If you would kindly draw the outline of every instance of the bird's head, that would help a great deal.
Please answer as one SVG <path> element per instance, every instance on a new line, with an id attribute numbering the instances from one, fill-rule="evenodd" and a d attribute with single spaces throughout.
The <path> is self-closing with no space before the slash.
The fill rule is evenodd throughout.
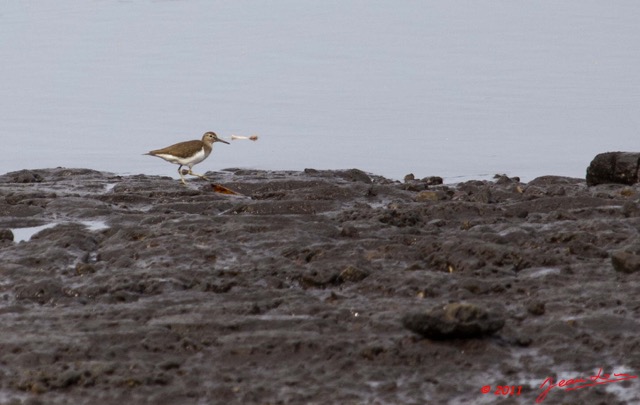
<path id="1" fill-rule="evenodd" d="M 230 143 L 226 141 L 219 138 L 214 132 L 210 131 L 204 134 L 202 138 L 202 141 L 210 145 L 214 143 L 215 142 L 222 142 L 228 144 Z"/>

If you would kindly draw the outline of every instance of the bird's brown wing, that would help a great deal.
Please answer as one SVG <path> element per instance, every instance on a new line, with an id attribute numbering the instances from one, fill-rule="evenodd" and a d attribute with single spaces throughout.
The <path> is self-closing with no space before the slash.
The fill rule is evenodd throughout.
<path id="1" fill-rule="evenodd" d="M 153 155 L 164 154 L 170 154 L 181 158 L 185 158 L 190 156 L 194 154 L 203 147 L 202 141 L 196 140 L 182 142 L 160 149 L 151 151 L 147 154 Z"/>

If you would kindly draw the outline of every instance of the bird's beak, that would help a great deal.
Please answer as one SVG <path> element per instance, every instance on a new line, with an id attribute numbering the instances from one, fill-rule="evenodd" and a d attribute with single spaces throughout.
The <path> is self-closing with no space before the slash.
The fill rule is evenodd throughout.
<path id="1" fill-rule="evenodd" d="M 226 141 L 219 138 L 216 138 L 216 141 L 226 143 L 224 144 L 228 144 L 230 143 Z"/>

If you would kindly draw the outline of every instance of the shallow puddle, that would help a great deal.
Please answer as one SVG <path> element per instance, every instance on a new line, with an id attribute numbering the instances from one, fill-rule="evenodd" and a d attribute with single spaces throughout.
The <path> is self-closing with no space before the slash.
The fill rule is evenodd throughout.
<path id="1" fill-rule="evenodd" d="M 52 223 L 39 226 L 31 227 L 19 228 L 15 228 L 11 230 L 14 236 L 14 242 L 18 243 L 24 241 L 29 241 L 32 236 L 45 229 L 51 228 L 59 224 L 65 223 L 64 221 L 59 223 Z M 102 230 L 108 228 L 108 225 L 104 221 L 96 220 L 89 221 L 82 221 L 76 222 L 83 225 L 92 231 Z"/>
<path id="2" fill-rule="evenodd" d="M 33 235 L 45 229 L 48 229 L 58 224 L 52 223 L 44 225 L 32 227 L 18 228 L 12 229 L 14 237 L 14 242 L 18 243 L 24 241 L 30 240 Z"/>

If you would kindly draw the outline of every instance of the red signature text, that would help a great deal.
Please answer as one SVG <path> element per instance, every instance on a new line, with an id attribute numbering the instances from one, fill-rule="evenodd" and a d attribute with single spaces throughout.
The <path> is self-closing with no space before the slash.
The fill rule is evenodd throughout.
<path id="1" fill-rule="evenodd" d="M 571 391 L 594 386 L 618 382 L 638 378 L 638 376 L 634 376 L 624 373 L 618 373 L 610 374 L 602 373 L 602 368 L 600 368 L 597 374 L 586 378 L 572 378 L 574 379 L 561 380 L 555 383 L 552 377 L 549 377 L 543 381 L 539 388 L 543 390 L 537 398 L 535 403 L 541 403 L 546 398 L 548 393 L 554 388 L 564 389 L 566 391 Z"/>
<path id="2" fill-rule="evenodd" d="M 493 393 L 493 394 L 497 396 L 501 395 L 504 396 L 512 395 L 519 396 L 522 390 L 522 386 L 502 386 L 498 385 Z M 481 393 L 486 394 L 490 393 L 492 389 L 490 385 L 486 385 L 481 388 Z"/>

